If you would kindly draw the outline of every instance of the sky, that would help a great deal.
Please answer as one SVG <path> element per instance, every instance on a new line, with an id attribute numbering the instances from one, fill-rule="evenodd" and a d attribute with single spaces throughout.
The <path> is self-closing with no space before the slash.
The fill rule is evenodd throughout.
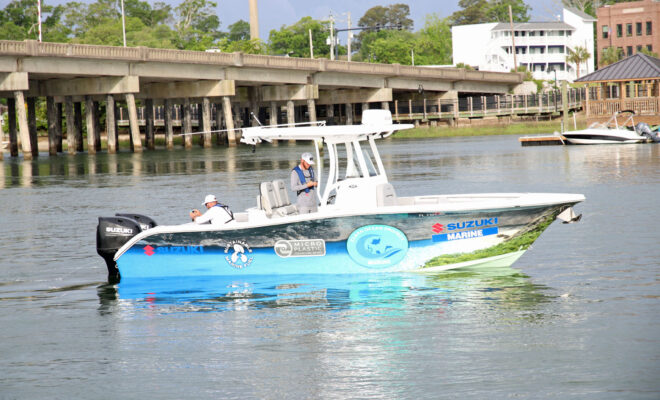
<path id="1" fill-rule="evenodd" d="M 356 26 L 358 21 L 369 8 L 376 6 L 386 6 L 397 3 L 402 3 L 410 5 L 411 17 L 414 22 L 413 31 L 423 28 L 426 15 L 435 13 L 443 19 L 459 9 L 458 0 L 284 0 L 258 0 L 260 37 L 266 42 L 271 29 L 279 30 L 283 25 L 292 25 L 303 17 L 310 16 L 315 19 L 325 19 L 332 13 L 335 17 L 339 29 L 347 27 L 347 12 L 351 14 L 352 26 Z M 249 22 L 249 0 L 214 0 L 217 4 L 216 12 L 221 22 L 221 30 L 226 30 L 228 26 L 241 19 Z M 524 0 L 532 8 L 531 15 L 533 21 L 552 21 L 561 11 L 559 4 L 561 0 Z M 73 0 L 42 0 L 42 4 L 54 5 L 66 3 Z M 180 4 L 182 0 L 158 0 L 174 5 Z M 0 9 L 4 8 L 11 0 L 0 0 Z M 75 0 L 84 3 L 91 3 L 93 0 Z M 145 0 L 152 5 L 156 0 Z M 345 33 L 343 38 L 340 34 L 340 40 L 344 43 Z"/>

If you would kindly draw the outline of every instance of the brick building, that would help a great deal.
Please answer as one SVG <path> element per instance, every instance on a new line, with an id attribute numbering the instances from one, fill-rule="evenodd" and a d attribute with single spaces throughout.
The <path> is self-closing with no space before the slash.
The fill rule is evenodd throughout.
<path id="1" fill-rule="evenodd" d="M 597 42 L 598 54 L 602 55 L 603 50 L 609 47 L 617 47 L 623 51 L 624 56 L 628 57 L 639 52 L 643 47 L 655 53 L 660 52 L 660 0 L 644 0 L 643 1 L 627 2 L 604 6 L 597 9 Z M 598 67 L 601 68 L 599 55 Z"/>

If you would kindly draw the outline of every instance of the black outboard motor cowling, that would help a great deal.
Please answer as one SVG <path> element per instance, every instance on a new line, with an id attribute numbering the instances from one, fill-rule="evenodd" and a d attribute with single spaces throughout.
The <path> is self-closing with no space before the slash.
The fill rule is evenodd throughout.
<path id="1" fill-rule="evenodd" d="M 120 278 L 116 263 L 113 259 L 118 249 L 134 236 L 141 232 L 142 228 L 139 222 L 134 219 L 126 217 L 116 216 L 114 217 L 99 217 L 99 222 L 97 228 L 96 240 L 97 246 L 97 252 L 105 261 L 108 269 L 109 279 L 118 281 Z"/>
<path id="2" fill-rule="evenodd" d="M 157 223 L 151 218 L 147 216 L 141 214 L 129 213 L 116 213 L 115 215 L 118 217 L 126 217 L 132 219 L 136 221 L 140 224 L 142 232 L 143 231 L 157 226 Z"/>

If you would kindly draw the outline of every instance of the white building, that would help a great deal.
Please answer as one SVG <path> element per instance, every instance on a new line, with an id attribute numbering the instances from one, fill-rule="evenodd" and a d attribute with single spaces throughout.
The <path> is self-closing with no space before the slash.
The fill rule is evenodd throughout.
<path id="1" fill-rule="evenodd" d="M 594 71 L 594 45 L 593 30 L 596 19 L 578 10 L 571 8 L 563 8 L 563 21 L 517 23 L 513 24 L 514 37 L 512 42 L 510 23 L 490 23 L 456 26 L 452 27 L 453 53 L 453 64 L 464 63 L 480 70 L 506 72 L 512 71 L 514 64 L 514 57 L 511 50 L 515 41 L 517 66 L 524 65 L 532 72 L 535 79 L 554 80 L 556 70 L 556 79 L 572 81 L 577 78 L 577 70 L 574 64 L 567 63 L 568 48 L 573 49 L 578 46 L 585 47 L 591 56 L 587 62 L 580 65 L 580 76 Z"/>

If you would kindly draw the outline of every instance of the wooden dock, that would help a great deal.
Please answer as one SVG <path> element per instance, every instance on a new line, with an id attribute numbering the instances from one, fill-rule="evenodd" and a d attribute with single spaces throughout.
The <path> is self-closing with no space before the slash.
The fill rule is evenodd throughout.
<path id="1" fill-rule="evenodd" d="M 537 146 L 560 145 L 566 145 L 570 144 L 563 136 L 559 135 L 549 135 L 547 136 L 530 136 L 520 137 L 519 140 L 522 146 Z"/>

